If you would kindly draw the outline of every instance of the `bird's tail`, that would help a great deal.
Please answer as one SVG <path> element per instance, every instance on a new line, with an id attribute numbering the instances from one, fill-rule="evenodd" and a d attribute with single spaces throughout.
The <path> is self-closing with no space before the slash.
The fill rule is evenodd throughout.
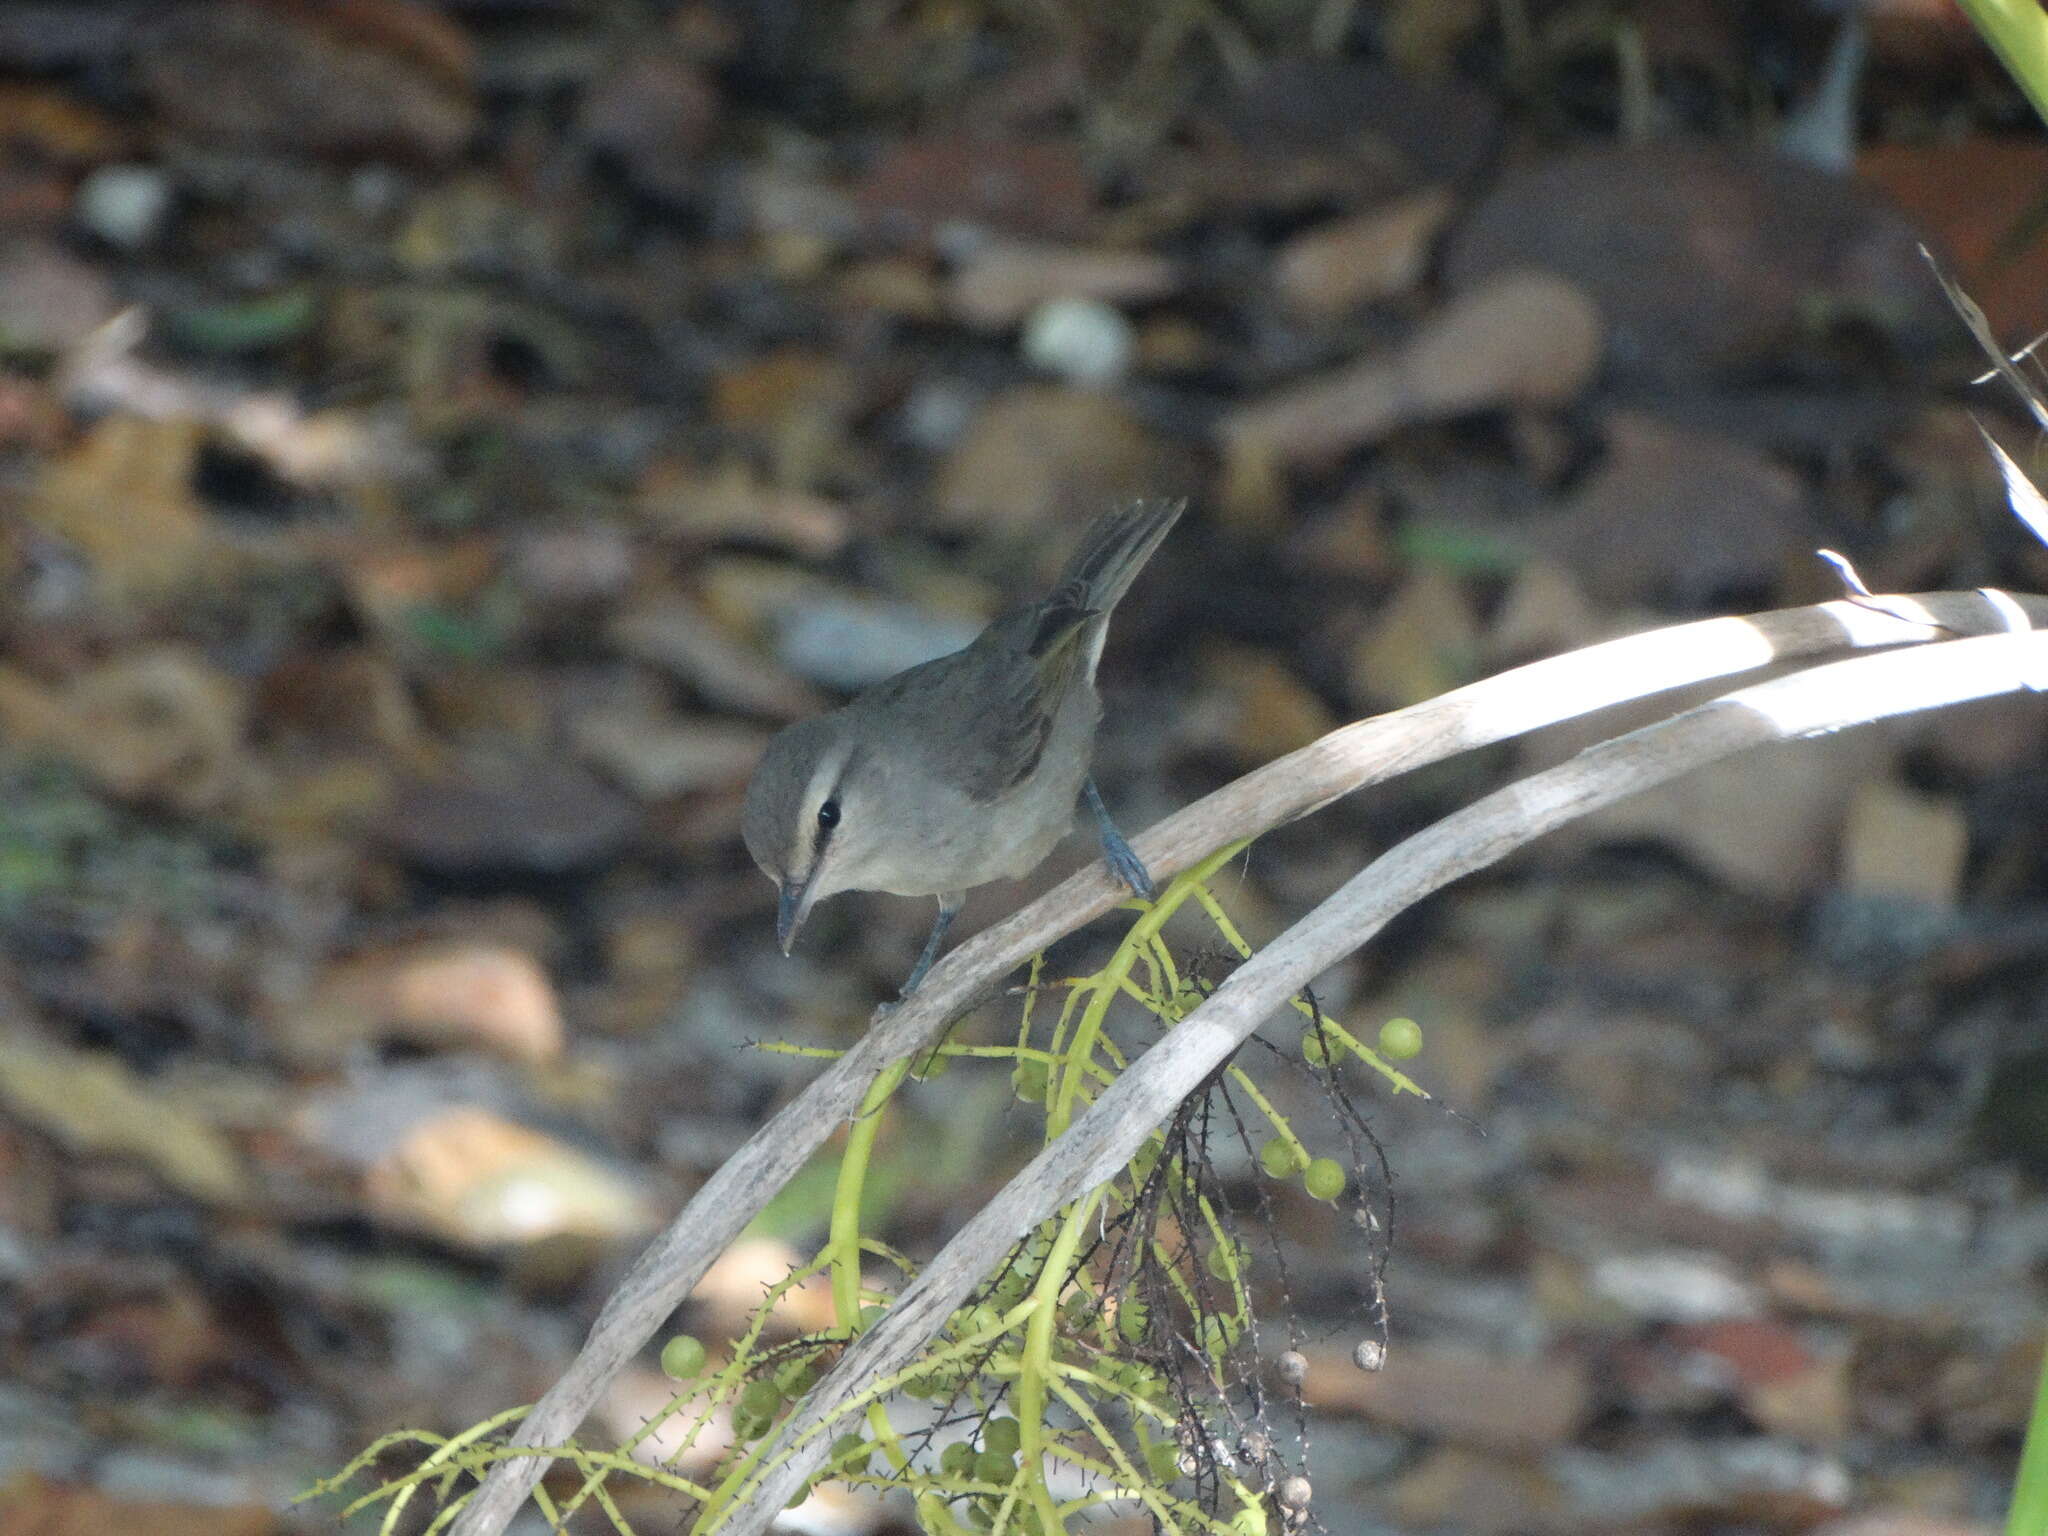
<path id="1" fill-rule="evenodd" d="M 1132 501 L 1103 514 L 1089 529 L 1062 574 L 1057 590 L 1060 599 L 1092 614 L 1106 615 L 1117 603 L 1185 509 L 1185 499 Z"/>

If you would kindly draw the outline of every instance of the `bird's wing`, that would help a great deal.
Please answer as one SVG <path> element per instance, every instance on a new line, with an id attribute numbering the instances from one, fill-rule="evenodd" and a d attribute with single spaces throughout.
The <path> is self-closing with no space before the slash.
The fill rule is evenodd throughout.
<path id="1" fill-rule="evenodd" d="M 1185 501 L 1130 502 L 1097 518 L 1070 559 L 1057 589 L 1043 600 L 1002 617 L 963 655 L 962 677 L 974 696 L 960 701 L 952 716 L 973 739 L 962 755 L 974 765 L 966 777 L 970 797 L 983 804 L 1002 798 L 1036 770 L 1056 719 L 1082 668 L 1090 669 L 1107 616 L 1185 508 Z"/>
<path id="2" fill-rule="evenodd" d="M 1003 617 L 959 657 L 947 699 L 949 723 L 959 730 L 961 783 L 972 800 L 986 804 L 1002 798 L 1035 771 L 1086 648 L 1090 623 L 1101 615 L 1083 604 L 1084 591 L 1070 584 L 1040 602 Z"/>

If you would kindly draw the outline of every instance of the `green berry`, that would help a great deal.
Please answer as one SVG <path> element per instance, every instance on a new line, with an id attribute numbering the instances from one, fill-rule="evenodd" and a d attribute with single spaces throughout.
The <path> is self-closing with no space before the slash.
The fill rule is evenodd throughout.
<path id="1" fill-rule="evenodd" d="M 1014 1456 L 1021 1447 L 1021 1427 L 1016 1419 L 1008 1417 L 990 1419 L 983 1428 L 983 1442 L 985 1450 L 1004 1456 Z"/>
<path id="2" fill-rule="evenodd" d="M 740 1394 L 739 1403 L 742 1411 L 762 1418 L 772 1417 L 781 1407 L 785 1397 L 774 1381 L 764 1379 L 749 1382 Z"/>
<path id="3" fill-rule="evenodd" d="M 778 1368 L 773 1379 L 775 1385 L 786 1398 L 799 1397 L 810 1388 L 816 1378 L 816 1362 L 812 1359 L 791 1360 Z"/>
<path id="4" fill-rule="evenodd" d="M 965 1441 L 956 1441 L 946 1446 L 941 1454 L 940 1463 L 942 1471 L 951 1476 L 966 1476 L 973 1466 L 977 1454 L 971 1444 Z"/>
<path id="5" fill-rule="evenodd" d="M 857 1321 L 857 1330 L 866 1333 L 879 1323 L 886 1314 L 887 1309 L 880 1305 L 869 1305 L 860 1310 Z"/>
<path id="6" fill-rule="evenodd" d="M 1146 1452 L 1147 1468 L 1154 1482 L 1160 1484 L 1172 1483 L 1178 1474 L 1178 1450 L 1171 1442 L 1158 1441 L 1151 1443 Z"/>
<path id="7" fill-rule="evenodd" d="M 1241 1273 L 1250 1255 L 1241 1245 L 1234 1243 L 1223 1243 L 1212 1247 L 1208 1253 L 1205 1262 L 1209 1272 L 1215 1279 L 1228 1281 L 1236 1274 Z"/>
<path id="8" fill-rule="evenodd" d="M 771 1422 L 768 1418 L 751 1413 L 743 1408 L 735 1411 L 732 1417 L 732 1431 L 736 1440 L 743 1442 L 755 1440 L 765 1434 Z"/>
<path id="9" fill-rule="evenodd" d="M 1419 1054 L 1423 1044 L 1423 1036 L 1420 1026 L 1412 1018 L 1398 1017 L 1387 1020 L 1379 1030 L 1379 1047 L 1382 1055 L 1395 1060 L 1408 1060 Z"/>
<path id="10" fill-rule="evenodd" d="M 1015 1478 L 1017 1467 L 1012 1456 L 1000 1454 L 992 1450 L 985 1450 L 975 1457 L 973 1465 L 973 1475 L 975 1479 L 1004 1486 Z"/>
<path id="11" fill-rule="evenodd" d="M 921 1081 L 928 1081 L 943 1075 L 951 1069 L 952 1059 L 950 1054 L 940 1051 L 935 1051 L 917 1059 L 912 1075 Z"/>
<path id="12" fill-rule="evenodd" d="M 850 1432 L 839 1437 L 833 1442 L 830 1453 L 830 1460 L 834 1468 L 843 1474 L 856 1474 L 867 1470 L 871 1460 L 872 1448 L 860 1433 Z"/>
<path id="13" fill-rule="evenodd" d="M 707 1362 L 707 1350 L 699 1340 L 689 1335 L 676 1335 L 664 1345 L 660 1359 L 661 1369 L 670 1377 L 677 1380 L 692 1380 L 702 1372 Z"/>
<path id="14" fill-rule="evenodd" d="M 1293 1149 L 1286 1140 L 1277 1135 L 1265 1141 L 1258 1153 L 1260 1165 L 1269 1178 L 1284 1179 L 1296 1170 L 1296 1157 Z"/>
<path id="15" fill-rule="evenodd" d="M 1047 1065 L 1043 1060 L 1028 1058 L 1019 1062 L 1012 1072 L 1013 1091 L 1019 1100 L 1027 1102 L 1042 1102 L 1046 1099 L 1049 1077 Z"/>
<path id="16" fill-rule="evenodd" d="M 1304 1186 L 1311 1197 L 1318 1200 L 1333 1201 L 1343 1193 L 1346 1186 L 1346 1175 L 1342 1165 L 1332 1158 L 1318 1158 L 1311 1162 L 1303 1176 Z"/>
<path id="17" fill-rule="evenodd" d="M 1303 1035 L 1301 1049 L 1304 1059 L 1312 1066 L 1319 1068 L 1325 1067 L 1329 1062 L 1328 1044 L 1321 1031 L 1312 1029 Z"/>

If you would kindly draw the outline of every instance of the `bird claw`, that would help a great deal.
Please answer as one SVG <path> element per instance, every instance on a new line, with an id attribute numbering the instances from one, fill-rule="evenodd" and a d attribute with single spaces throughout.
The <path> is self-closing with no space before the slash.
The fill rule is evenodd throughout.
<path id="1" fill-rule="evenodd" d="M 1143 863 L 1120 835 L 1113 832 L 1103 838 L 1105 860 L 1114 874 L 1134 895 L 1148 902 L 1157 899 L 1157 887 Z"/>
<path id="2" fill-rule="evenodd" d="M 1083 795 L 1097 822 L 1106 863 L 1122 883 L 1136 896 L 1149 902 L 1157 898 L 1157 887 L 1146 868 L 1116 826 L 1093 780 L 1084 780 Z"/>

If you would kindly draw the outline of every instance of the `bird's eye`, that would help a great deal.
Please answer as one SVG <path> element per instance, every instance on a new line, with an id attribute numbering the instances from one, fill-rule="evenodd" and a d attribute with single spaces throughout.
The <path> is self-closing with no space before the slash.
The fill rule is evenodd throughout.
<path id="1" fill-rule="evenodd" d="M 817 814 L 817 821 L 821 828 L 829 829 L 836 826 L 840 820 L 840 808 L 837 800 L 829 799 L 820 804 Z"/>

